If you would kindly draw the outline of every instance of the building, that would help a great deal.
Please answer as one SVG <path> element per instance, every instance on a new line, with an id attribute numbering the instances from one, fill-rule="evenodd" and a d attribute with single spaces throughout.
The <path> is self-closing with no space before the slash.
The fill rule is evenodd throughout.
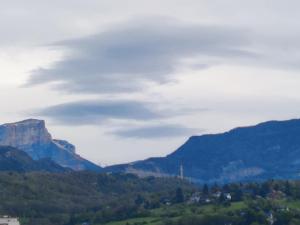
<path id="1" fill-rule="evenodd" d="M 188 203 L 192 204 L 197 203 L 199 203 L 201 200 L 201 193 L 197 192 L 195 194 L 194 192 L 188 201 Z"/>
<path id="2" fill-rule="evenodd" d="M 0 217 L 0 225 L 20 225 L 20 223 L 18 219 L 19 218 L 13 218 L 6 216 L 2 216 L 4 217 Z"/>
<path id="3" fill-rule="evenodd" d="M 267 219 L 270 224 L 271 225 L 273 225 L 275 221 L 272 211 L 271 213 L 270 211 L 267 215 Z"/>
<path id="4" fill-rule="evenodd" d="M 226 200 L 231 201 L 232 199 L 232 197 L 230 193 L 225 193 L 224 195 L 226 199 Z"/>

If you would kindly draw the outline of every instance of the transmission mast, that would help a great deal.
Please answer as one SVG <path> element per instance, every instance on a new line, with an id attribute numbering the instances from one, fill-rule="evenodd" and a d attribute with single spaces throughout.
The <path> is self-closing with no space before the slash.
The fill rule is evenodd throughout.
<path id="1" fill-rule="evenodd" d="M 182 162 L 180 165 L 180 179 L 182 179 L 183 181 L 184 177 L 184 170 Z"/>

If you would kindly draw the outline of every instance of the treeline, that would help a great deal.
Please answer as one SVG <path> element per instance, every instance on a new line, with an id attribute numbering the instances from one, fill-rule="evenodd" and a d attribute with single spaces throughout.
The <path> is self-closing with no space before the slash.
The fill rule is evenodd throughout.
<path id="1" fill-rule="evenodd" d="M 215 184 L 211 186 L 206 185 L 202 186 L 202 196 L 209 196 L 213 195 L 217 193 L 230 193 L 233 201 L 240 201 L 245 198 L 266 197 L 275 197 L 279 195 L 284 195 L 291 198 L 296 199 L 300 199 L 300 181 L 293 181 L 269 180 L 269 181 L 258 183 L 259 182 L 239 183 L 226 184 L 222 186 Z"/>

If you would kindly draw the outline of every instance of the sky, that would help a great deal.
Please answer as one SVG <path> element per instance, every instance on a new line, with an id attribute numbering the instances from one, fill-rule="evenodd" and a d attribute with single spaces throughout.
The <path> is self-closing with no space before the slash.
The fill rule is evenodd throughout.
<path id="1" fill-rule="evenodd" d="M 300 117 L 300 16 L 299 12 L 300 2 L 296 0 L 253 0 L 249 1 L 231 0 L 117 0 L 29 0 L 25 1 L 5 0 L 1 2 L 0 15 L 0 98 L 1 104 L 0 123 L 12 122 L 30 118 L 44 119 L 53 137 L 67 140 L 76 145 L 78 154 L 100 165 L 108 165 L 129 162 L 155 156 L 164 156 L 175 150 L 192 135 L 222 132 L 238 126 L 246 126 L 270 120 L 283 120 Z"/>

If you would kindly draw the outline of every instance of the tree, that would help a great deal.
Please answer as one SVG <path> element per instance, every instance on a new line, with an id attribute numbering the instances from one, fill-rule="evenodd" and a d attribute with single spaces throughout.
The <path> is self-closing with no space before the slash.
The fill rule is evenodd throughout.
<path id="1" fill-rule="evenodd" d="M 241 201 L 243 198 L 243 191 L 241 189 L 237 189 L 233 192 L 234 200 L 235 201 Z"/>
<path id="2" fill-rule="evenodd" d="M 291 196 L 292 192 L 291 191 L 291 186 L 289 181 L 286 181 L 284 187 L 284 191 L 287 196 Z"/>
<path id="3" fill-rule="evenodd" d="M 220 197 L 219 198 L 219 202 L 222 203 L 226 201 L 226 197 L 225 197 L 224 193 L 221 193 Z"/>
<path id="4" fill-rule="evenodd" d="M 230 188 L 228 184 L 225 184 L 222 189 L 224 193 L 225 192 L 230 192 Z"/>
<path id="5" fill-rule="evenodd" d="M 176 193 L 175 201 L 176 203 L 180 203 L 184 202 L 184 196 L 183 192 L 181 188 L 177 188 Z"/>
<path id="6" fill-rule="evenodd" d="M 209 193 L 209 189 L 207 184 L 206 183 L 203 187 L 202 193 L 204 194 L 202 195 L 208 195 Z"/>
<path id="7" fill-rule="evenodd" d="M 271 191 L 271 185 L 267 182 L 266 182 L 262 184 L 260 190 L 260 195 L 264 197 L 266 197 Z"/>
<path id="8" fill-rule="evenodd" d="M 135 200 L 135 204 L 138 206 L 142 205 L 144 202 L 144 198 L 139 194 Z"/>

